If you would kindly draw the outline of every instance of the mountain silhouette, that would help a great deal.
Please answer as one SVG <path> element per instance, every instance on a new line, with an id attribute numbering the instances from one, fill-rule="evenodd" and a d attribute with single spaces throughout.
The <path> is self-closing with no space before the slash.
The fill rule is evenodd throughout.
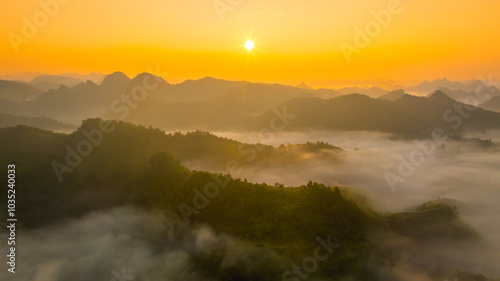
<path id="1" fill-rule="evenodd" d="M 470 103 L 474 105 L 473 103 L 477 103 L 476 101 L 480 102 L 489 97 L 500 95 L 500 91 L 494 87 L 493 86 L 486 88 L 477 88 L 477 91 L 467 91 L 463 89 L 450 90 L 450 89 L 445 87 L 441 87 L 436 89 L 444 93 L 448 96 L 457 101 L 464 103 Z"/>
<path id="2" fill-rule="evenodd" d="M 131 79 L 123 73 L 121 72 L 114 72 L 114 73 L 107 75 L 104 79 L 100 85 L 102 87 L 107 90 L 111 89 L 115 91 L 124 91 L 126 88 Z"/>
<path id="3" fill-rule="evenodd" d="M 378 87 L 373 86 L 373 87 L 368 88 L 352 87 L 348 87 L 339 89 L 336 91 L 344 95 L 353 94 L 353 93 L 362 94 L 371 97 L 376 98 L 381 96 L 389 92 L 388 90 L 382 89 Z"/>
<path id="4" fill-rule="evenodd" d="M 395 90 L 388 93 L 379 97 L 379 98 L 384 99 L 390 100 L 393 101 L 399 99 L 403 96 L 406 95 L 405 91 L 402 89 L 397 89 L 399 90 Z"/>
<path id="5" fill-rule="evenodd" d="M 428 93 L 433 92 L 440 88 L 447 88 L 453 90 L 461 89 L 465 87 L 465 85 L 459 82 L 448 80 L 446 77 L 442 79 L 438 79 L 431 81 L 424 81 L 414 86 L 405 88 L 406 91 L 410 93 L 414 92 L 419 93 Z"/>
<path id="6" fill-rule="evenodd" d="M 0 101 L 19 102 L 30 100 L 36 97 L 43 92 L 31 86 L 25 84 L 21 82 L 12 81 L 0 80 Z"/>
<path id="7" fill-rule="evenodd" d="M 298 85 L 295 87 L 307 90 L 312 90 L 314 89 L 309 86 L 303 81 Z"/>
<path id="8" fill-rule="evenodd" d="M 24 125 L 38 128 L 46 130 L 57 131 L 67 131 L 76 129 L 76 127 L 72 125 L 62 123 L 62 122 L 50 118 L 44 117 L 24 117 L 12 115 L 10 114 L 0 113 L 0 128 L 9 127 L 20 125 Z"/>
<path id="9" fill-rule="evenodd" d="M 360 94 L 343 95 L 339 92 L 327 89 L 308 90 L 286 85 L 228 81 L 209 77 L 197 80 L 190 80 L 177 84 L 170 84 L 162 78 L 146 73 L 142 73 L 131 79 L 120 71 L 106 76 L 100 85 L 88 81 L 69 87 L 62 85 L 56 90 L 50 90 L 29 101 L 5 101 L 0 104 L 0 112 L 19 116 L 32 117 L 44 116 L 71 124 L 77 124 L 82 120 L 94 117 L 117 119 L 172 130 L 259 130 L 266 127 L 276 111 L 286 106 L 288 111 L 299 116 L 285 129 L 290 130 L 305 130 L 315 128 L 347 130 L 359 130 L 378 131 L 410 136 L 428 134 L 436 127 L 449 128 L 455 125 L 453 108 L 457 102 L 441 91 L 435 92 L 427 98 L 405 95 L 403 90 L 390 92 L 374 87 L 364 90 L 381 99 L 376 99 Z M 481 109 L 476 111 L 460 125 L 460 130 L 450 130 L 454 135 L 475 127 L 479 129 L 499 128 L 500 124 L 498 114 Z M 447 122 L 443 118 L 443 114 L 452 109 Z M 28 86 L 9 81 L 8 85 L 26 87 Z M 358 88 L 344 88 L 343 91 L 363 90 Z M 141 95 L 140 100 L 135 100 L 132 93 Z"/>
<path id="10" fill-rule="evenodd" d="M 464 106 L 449 97 L 441 91 L 437 91 L 428 98 L 408 95 L 403 95 L 400 99 L 393 101 L 382 99 L 375 99 L 359 94 L 346 95 L 326 101 L 316 98 L 302 98 L 290 100 L 276 108 L 286 108 L 288 113 L 296 115 L 285 130 L 297 131 L 315 129 L 358 130 L 386 132 L 401 135 L 417 137 L 422 136 L 427 136 L 436 128 L 440 128 L 453 135 L 458 134 L 465 130 L 490 129 L 500 129 L 500 114 L 478 108 L 466 119 L 461 120 L 459 128 L 453 128 L 456 124 L 456 118 L 452 120 L 442 118 L 447 111 L 451 116 L 455 116 L 453 112 L 455 104 Z M 272 118 L 274 113 L 270 111 L 263 115 L 249 120 L 247 125 L 254 129 L 264 126 Z"/>
<path id="11" fill-rule="evenodd" d="M 30 85 L 44 92 L 52 89 L 53 90 L 58 89 L 62 85 L 68 87 L 72 87 L 80 83 L 84 82 L 84 80 L 66 76 L 52 75 L 41 75 L 34 78 L 30 83 Z"/>
<path id="12" fill-rule="evenodd" d="M 500 96 L 494 96 L 494 97 L 487 101 L 479 105 L 481 108 L 492 111 L 499 112 L 500 114 Z"/>

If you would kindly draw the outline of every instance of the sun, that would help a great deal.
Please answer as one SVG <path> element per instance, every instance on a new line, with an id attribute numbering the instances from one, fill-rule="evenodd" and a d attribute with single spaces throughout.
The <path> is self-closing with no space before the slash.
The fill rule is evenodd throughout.
<path id="1" fill-rule="evenodd" d="M 246 44 L 244 45 L 247 50 L 251 51 L 254 47 L 254 42 L 252 40 L 248 40 L 244 43 Z"/>

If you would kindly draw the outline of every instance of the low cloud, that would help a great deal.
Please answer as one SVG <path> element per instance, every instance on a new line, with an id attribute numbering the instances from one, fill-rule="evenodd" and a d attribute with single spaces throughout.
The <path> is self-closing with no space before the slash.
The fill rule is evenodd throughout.
<path id="1" fill-rule="evenodd" d="M 146 281 L 161 280 L 211 280 L 199 271 L 192 257 L 214 254 L 220 252 L 222 256 L 221 269 L 236 271 L 245 268 L 249 272 L 257 272 L 263 261 L 277 259 L 278 255 L 268 250 L 256 247 L 229 236 L 215 233 L 209 226 L 189 227 L 176 218 L 149 211 L 149 212 L 127 207 L 121 207 L 109 211 L 92 213 L 81 219 L 61 222 L 56 225 L 26 232 L 20 231 L 18 242 L 18 263 L 16 267 L 15 281 L 98 280 L 107 281 L 142 280 Z"/>

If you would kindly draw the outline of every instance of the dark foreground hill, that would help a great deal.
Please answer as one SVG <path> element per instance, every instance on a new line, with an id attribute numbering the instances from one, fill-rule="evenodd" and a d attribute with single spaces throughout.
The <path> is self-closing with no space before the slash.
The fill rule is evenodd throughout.
<path id="1" fill-rule="evenodd" d="M 233 156 L 234 148 L 240 143 L 204 133 L 165 135 L 161 130 L 133 125 L 121 122 L 103 123 L 98 119 L 89 119 L 76 132 L 66 135 L 22 126 L 0 130 L 1 165 L 15 164 L 16 168 L 17 203 L 18 231 L 28 231 L 58 224 L 66 218 L 78 218 L 90 212 L 120 206 L 133 206 L 146 210 L 159 210 L 191 225 L 206 224 L 219 233 L 223 233 L 260 248 L 266 249 L 275 254 L 247 256 L 259 267 L 247 267 L 245 263 L 228 265 L 224 257 L 230 249 L 216 248 L 189 256 L 193 266 L 208 280 L 301 280 L 305 273 L 294 269 L 301 265 L 312 276 L 326 280 L 398 280 L 397 275 L 389 272 L 398 268 L 410 274 L 420 274 L 431 280 L 443 280 L 460 274 L 471 277 L 463 280 L 488 280 L 484 276 L 467 272 L 472 268 L 464 265 L 457 259 L 448 258 L 452 253 L 455 258 L 461 254 L 449 249 L 467 249 L 468 254 L 488 250 L 476 232 L 461 221 L 453 207 L 431 202 L 406 213 L 386 214 L 376 213 L 366 206 L 353 202 L 347 189 L 312 183 L 298 187 L 272 186 L 252 183 L 228 175 L 189 170 L 174 156 L 210 159 L 220 153 Z M 315 152 L 323 149 L 340 150 L 327 144 L 320 143 L 294 147 Z M 311 267 L 308 257 L 316 257 L 317 266 Z M 58 180 L 55 170 L 60 172 L 64 170 L 62 181 Z M 151 233 L 155 239 L 168 233 Z M 271 155 L 276 148 L 267 147 Z M 6 206 L 2 205 L 2 214 L 6 214 Z M 314 255 L 319 244 L 320 255 Z M 72 149 L 81 155 L 70 154 Z M 83 140 L 89 140 L 86 149 Z M 0 179 L 7 181 L 5 173 Z M 98 129 L 104 132 L 101 139 Z"/>

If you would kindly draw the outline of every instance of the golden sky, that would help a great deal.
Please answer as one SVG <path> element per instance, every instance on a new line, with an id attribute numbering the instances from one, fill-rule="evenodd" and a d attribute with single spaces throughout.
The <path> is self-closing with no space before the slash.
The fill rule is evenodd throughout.
<path id="1" fill-rule="evenodd" d="M 169 73 L 167 80 L 173 82 L 210 76 L 219 78 L 295 84 L 305 81 L 314 86 L 327 86 L 329 80 L 391 79 L 399 83 L 410 83 L 420 80 L 447 77 L 452 80 L 468 80 L 491 75 L 497 79 L 500 75 L 500 37 L 498 15 L 500 11 L 500 1 L 496 0 L 370 0 L 181 0 L 21 0 L 11 1 L 3 8 L 0 20 L 0 75 L 28 72 L 40 72 L 53 74 L 75 72 L 81 73 L 122 71 L 131 76 L 144 72 L 147 66 L 160 65 L 161 70 Z M 368 44 L 355 44 L 356 28 L 366 34 L 368 29 Z M 254 39 L 255 49 L 249 53 L 242 47 L 247 39 Z M 353 46 L 358 50 L 347 59 L 341 46 Z M 374 13 L 390 17 L 376 22 Z M 36 30 L 25 27 L 33 24 Z"/>

